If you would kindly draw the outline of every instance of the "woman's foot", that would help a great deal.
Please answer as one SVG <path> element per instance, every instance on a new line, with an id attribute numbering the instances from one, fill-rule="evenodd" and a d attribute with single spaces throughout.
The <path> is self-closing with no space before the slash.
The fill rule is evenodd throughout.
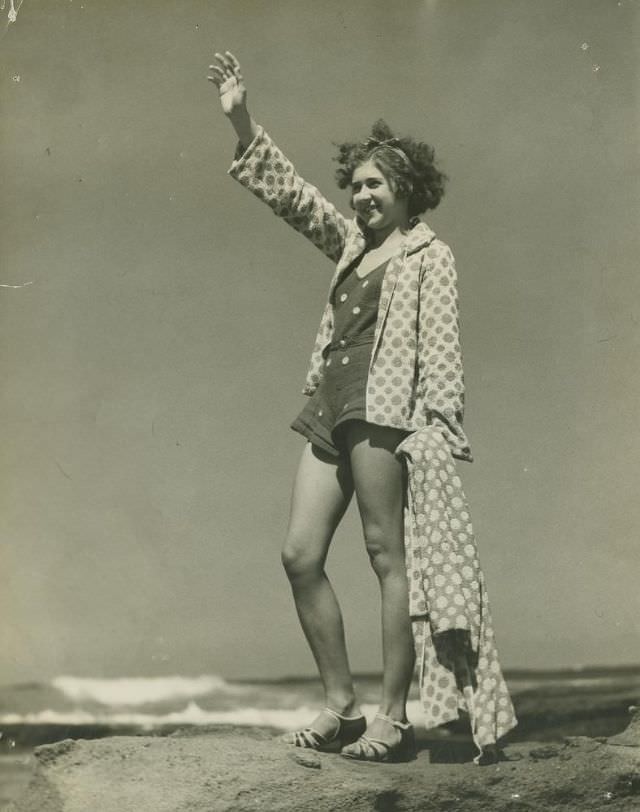
<path id="1" fill-rule="evenodd" d="M 358 760 L 374 762 L 401 762 L 414 760 L 416 756 L 415 737 L 412 725 L 407 722 L 400 722 L 378 712 L 365 733 L 352 744 L 345 747 L 341 750 L 341 755 L 347 758 Z"/>
<path id="2" fill-rule="evenodd" d="M 353 716 L 346 716 L 326 706 L 308 728 L 286 733 L 281 736 L 281 741 L 289 745 L 326 752 L 338 752 L 343 747 L 357 740 L 366 730 L 366 718 L 360 714 Z"/>

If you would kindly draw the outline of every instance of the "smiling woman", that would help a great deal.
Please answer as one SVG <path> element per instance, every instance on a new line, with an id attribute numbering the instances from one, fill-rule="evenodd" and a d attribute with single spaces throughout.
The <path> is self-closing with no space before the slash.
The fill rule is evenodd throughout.
<path id="1" fill-rule="evenodd" d="M 471 461 L 471 452 L 462 425 L 464 389 L 459 339 L 455 264 L 450 250 L 417 215 L 439 204 L 446 177 L 435 167 L 432 147 L 409 139 L 395 139 L 384 121 L 376 122 L 367 141 L 339 145 L 337 181 L 342 188 L 350 186 L 356 219 L 348 220 L 310 184 L 303 180 L 283 153 L 246 109 L 246 90 L 236 57 L 218 53 L 209 78 L 219 89 L 221 105 L 240 139 L 230 174 L 337 264 L 303 390 L 311 399 L 291 426 L 307 439 L 294 482 L 288 533 L 282 554 L 301 624 L 316 661 L 325 692 L 325 707 L 309 727 L 285 735 L 285 741 L 293 746 L 340 751 L 344 757 L 370 761 L 406 761 L 415 757 L 414 733 L 406 715 L 406 703 L 417 654 L 421 694 L 427 728 L 456 718 L 460 708 L 469 713 L 473 738 L 485 763 L 497 760 L 496 740 L 516 724 L 513 709 L 498 661 L 484 587 L 467 506 L 452 457 Z M 360 712 L 347 656 L 341 612 L 324 567 L 333 535 L 355 493 L 367 551 L 381 590 L 383 675 L 379 712 L 368 723 Z"/>
<path id="2" fill-rule="evenodd" d="M 443 195 L 446 176 L 436 167 L 434 151 L 431 146 L 407 137 L 401 139 L 394 137 L 390 128 L 384 120 L 380 119 L 373 124 L 370 136 L 362 143 L 348 142 L 338 145 L 339 154 L 336 159 L 340 165 L 336 173 L 336 179 L 340 189 L 350 186 L 354 192 L 358 179 L 356 174 L 363 164 L 372 163 L 383 176 L 388 179 L 394 194 L 401 199 L 406 199 L 408 217 L 414 217 L 437 207 Z M 357 208 L 352 198 L 352 207 Z"/>

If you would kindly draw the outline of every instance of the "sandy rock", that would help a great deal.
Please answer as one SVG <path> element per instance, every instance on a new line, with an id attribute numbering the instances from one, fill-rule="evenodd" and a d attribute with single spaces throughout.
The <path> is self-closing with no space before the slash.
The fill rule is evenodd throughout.
<path id="1" fill-rule="evenodd" d="M 564 740 L 566 746 L 570 748 L 581 748 L 583 752 L 591 752 L 600 748 L 606 741 L 606 739 L 595 739 L 584 736 L 576 736 L 574 737 L 565 737 Z"/>
<path id="2" fill-rule="evenodd" d="M 34 749 L 34 755 L 41 764 L 46 764 L 55 761 L 60 756 L 71 752 L 76 745 L 76 740 L 72 739 L 65 739 L 52 744 L 39 746 Z"/>
<path id="3" fill-rule="evenodd" d="M 458 812 L 553 812 L 640 809 L 640 760 L 637 748 L 612 746 L 584 738 L 553 746 L 557 757 L 531 758 L 532 750 L 546 751 L 550 744 L 529 742 L 505 747 L 506 761 L 481 768 L 470 762 L 460 764 L 433 762 L 429 749 L 420 749 L 417 760 L 407 764 L 372 765 L 349 761 L 337 755 L 299 752 L 266 734 L 238 729 L 217 729 L 167 737 L 117 737 L 90 741 L 80 740 L 37 748 L 37 766 L 26 792 L 16 805 L 14 812 L 246 812 L 338 812 L 417 812 L 451 810 Z"/>
<path id="4" fill-rule="evenodd" d="M 532 759 L 537 760 L 556 758 L 561 754 L 562 748 L 556 745 L 550 744 L 534 748 L 529 751 L 529 755 Z"/>
<path id="5" fill-rule="evenodd" d="M 636 747 L 640 748 L 640 707 L 630 706 L 629 711 L 631 716 L 631 720 L 627 728 L 620 733 L 607 739 L 608 743 L 615 746 L 623 746 Z"/>
<path id="6" fill-rule="evenodd" d="M 322 767 L 322 763 L 319 757 L 316 753 L 298 749 L 299 748 L 292 748 L 288 754 L 292 761 L 300 765 L 305 767 L 319 769 Z"/>

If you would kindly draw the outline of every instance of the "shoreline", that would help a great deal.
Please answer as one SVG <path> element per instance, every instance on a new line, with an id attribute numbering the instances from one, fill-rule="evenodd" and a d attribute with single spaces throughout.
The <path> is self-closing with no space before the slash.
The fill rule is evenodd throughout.
<path id="1" fill-rule="evenodd" d="M 632 684 L 607 692 L 600 684 L 596 690 L 563 691 L 560 696 L 557 690 L 546 691 L 539 688 L 514 694 L 518 725 L 503 738 L 504 743 L 513 743 L 531 738 L 541 741 L 562 741 L 565 736 L 611 736 L 623 730 L 628 722 L 628 708 L 640 702 L 640 691 Z M 26 723 L 22 722 L 0 724 L 0 757 L 64 739 L 100 739 L 115 736 L 133 736 L 166 737 L 179 730 L 258 729 L 275 733 L 281 731 L 282 727 L 266 724 L 227 722 L 219 722 L 199 724 L 182 721 L 150 725 L 91 722 L 84 724 L 49 722 Z M 438 741 L 453 737 L 463 738 L 469 735 L 466 714 L 461 714 L 461 719 L 427 731 L 414 721 L 417 735 L 425 741 Z"/>

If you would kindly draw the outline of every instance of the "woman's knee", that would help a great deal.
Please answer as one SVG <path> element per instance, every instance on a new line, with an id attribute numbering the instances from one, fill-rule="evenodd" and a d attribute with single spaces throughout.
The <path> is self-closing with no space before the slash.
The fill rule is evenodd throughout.
<path id="1" fill-rule="evenodd" d="M 287 538 L 281 552 L 281 560 L 284 568 L 290 580 L 298 580 L 304 578 L 317 576 L 323 572 L 326 557 L 324 552 L 319 552 L 315 544 L 309 544 L 309 537 L 290 533 Z"/>
<path id="2" fill-rule="evenodd" d="M 393 573 L 404 570 L 404 555 L 403 540 L 388 530 L 376 525 L 368 525 L 364 530 L 366 550 L 372 567 L 377 576 L 381 578 Z"/>

